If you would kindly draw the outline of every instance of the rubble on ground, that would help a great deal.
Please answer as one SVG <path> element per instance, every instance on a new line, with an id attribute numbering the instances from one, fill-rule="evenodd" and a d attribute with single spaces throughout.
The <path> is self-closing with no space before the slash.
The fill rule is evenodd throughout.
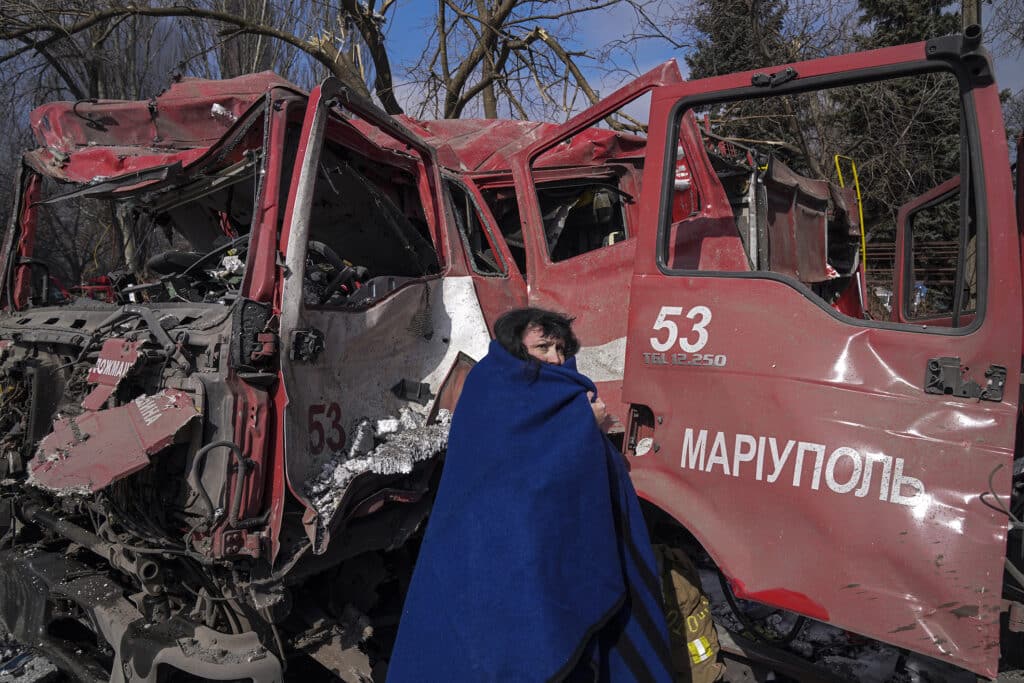
<path id="1" fill-rule="evenodd" d="M 843 678 L 860 683 L 976 683 L 976 677 L 969 672 L 946 663 L 918 654 L 901 650 L 807 617 L 804 627 L 784 647 L 813 663 L 828 668 Z M 711 612 L 718 627 L 742 634 L 747 630 L 735 615 L 726 598 L 716 570 L 702 567 L 700 571 L 701 583 L 711 603 Z M 764 630 L 763 635 L 768 639 L 784 637 L 791 632 L 799 616 L 779 609 L 758 620 L 758 626 Z M 737 600 L 741 608 L 762 609 L 760 604 Z"/>
<path id="2" fill-rule="evenodd" d="M 47 659 L 20 645 L 7 633 L 0 632 L 0 683 L 48 683 L 59 679 L 59 673 L 55 666 Z"/>

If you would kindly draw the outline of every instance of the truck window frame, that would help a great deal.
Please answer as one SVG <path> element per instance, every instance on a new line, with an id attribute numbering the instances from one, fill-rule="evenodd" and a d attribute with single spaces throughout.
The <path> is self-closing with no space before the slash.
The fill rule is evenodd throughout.
<path id="1" fill-rule="evenodd" d="M 598 174 L 589 173 L 586 177 L 542 180 L 537 179 L 535 169 L 531 169 L 531 180 L 542 215 L 545 204 L 550 201 L 551 193 L 570 189 L 591 190 L 598 188 L 610 188 L 617 198 L 614 214 L 621 225 L 622 238 L 614 242 L 555 258 L 555 249 L 559 246 L 558 241 L 552 243 L 547 233 L 546 224 L 540 232 L 546 266 L 569 263 L 585 255 L 603 250 L 634 238 L 636 234 L 636 229 L 629 219 L 627 204 L 637 202 L 636 198 L 621 187 L 621 180 L 625 173 L 616 173 L 615 164 L 607 163 L 595 168 L 602 172 Z"/>
<path id="2" fill-rule="evenodd" d="M 491 225 L 490 211 L 483 211 L 475 197 L 466 184 L 450 175 L 442 174 L 443 191 L 444 199 L 455 220 L 457 231 L 466 254 L 468 263 L 473 273 L 483 277 L 502 279 L 506 279 L 510 277 L 508 264 L 498 245 L 495 227 Z M 454 187 L 463 193 L 474 211 L 485 238 L 496 260 L 497 272 L 484 272 L 477 265 L 466 231 L 467 226 L 462 225 L 455 216 L 457 209 L 455 198 L 450 190 Z"/>
<path id="3" fill-rule="evenodd" d="M 782 283 L 794 289 L 838 321 L 854 326 L 950 336 L 961 336 L 973 333 L 984 324 L 988 295 L 988 215 L 983 174 L 975 170 L 981 168 L 979 128 L 976 115 L 973 80 L 967 66 L 959 62 L 936 59 L 860 69 L 834 74 L 794 79 L 767 92 L 764 88 L 753 86 L 703 93 L 680 99 L 670 109 L 664 149 L 657 227 L 656 266 L 663 275 L 673 276 L 765 279 Z M 795 94 L 937 72 L 949 72 L 956 78 L 959 88 L 962 147 L 960 177 L 969 179 L 967 185 L 974 201 L 974 218 L 977 228 L 977 249 L 978 305 L 972 321 L 963 327 L 934 327 L 919 322 L 907 323 L 855 318 L 839 312 L 818 296 L 805 284 L 788 276 L 767 271 L 737 272 L 671 268 L 667 266 L 669 232 L 676 150 L 681 143 L 680 128 L 686 113 L 703 105 Z M 708 182 L 695 173 L 693 180 L 699 191 Z M 966 230 L 969 216 L 961 215 L 961 231 Z M 897 259 L 905 258 L 903 254 L 896 254 Z"/>
<path id="4" fill-rule="evenodd" d="M 902 294 L 899 301 L 900 311 L 903 317 L 915 324 L 941 323 L 952 318 L 952 312 L 937 314 L 911 315 L 911 302 L 914 295 L 913 289 L 915 270 L 914 258 L 916 251 L 914 236 L 914 220 L 919 213 L 953 200 L 960 202 L 960 186 L 959 181 L 955 186 L 910 209 L 902 222 L 898 221 L 896 229 L 902 232 L 905 248 L 900 256 L 903 260 L 903 281 L 899 283 Z M 964 303 L 964 308 L 958 312 L 960 316 L 975 315 L 975 309 Z M 958 271 L 954 279 L 959 281 L 959 271 L 967 267 L 966 254 L 962 254 L 964 258 L 958 261 Z M 980 299 L 980 283 L 975 299 Z M 975 277 L 977 281 L 980 274 L 976 269 Z M 979 258 L 975 249 L 975 259 Z M 982 303 L 976 300 L 976 304 Z"/>

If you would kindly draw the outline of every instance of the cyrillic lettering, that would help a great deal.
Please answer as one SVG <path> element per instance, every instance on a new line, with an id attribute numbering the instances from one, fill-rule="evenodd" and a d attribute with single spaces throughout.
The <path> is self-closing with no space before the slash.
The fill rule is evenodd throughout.
<path id="1" fill-rule="evenodd" d="M 768 475 L 767 482 L 774 483 L 780 475 L 796 442 L 792 440 L 787 441 L 785 448 L 780 456 L 778 449 L 778 445 L 775 437 L 769 437 L 769 444 L 773 463 L 774 471 Z"/>
<path id="2" fill-rule="evenodd" d="M 862 472 L 863 464 L 860 453 L 854 449 L 849 447 L 839 447 L 830 456 L 826 467 L 825 476 L 828 487 L 832 490 L 838 493 L 847 493 L 852 490 L 857 484 Z M 850 458 L 854 464 L 853 472 L 848 482 L 840 485 L 835 478 L 835 467 L 839 460 L 844 456 Z"/>
<path id="3" fill-rule="evenodd" d="M 680 467 L 683 468 L 704 470 L 705 460 L 707 436 L 707 430 L 700 430 L 695 442 L 693 428 L 686 428 L 684 435 Z"/>
<path id="4" fill-rule="evenodd" d="M 150 426 L 158 420 L 162 413 L 160 408 L 152 398 L 147 396 L 141 396 L 134 401 L 146 426 Z"/>
<path id="5" fill-rule="evenodd" d="M 722 466 L 725 475 L 730 475 L 729 463 L 724 432 L 717 432 L 714 441 L 711 451 L 707 459 L 706 468 L 706 472 L 711 472 L 713 467 L 718 463 Z"/>
<path id="6" fill-rule="evenodd" d="M 892 461 L 891 457 L 881 454 L 868 453 L 864 455 L 866 463 L 860 488 L 854 492 L 856 497 L 865 497 L 869 490 L 871 483 L 873 467 L 874 463 L 883 463 L 883 470 L 880 481 L 880 500 L 886 501 L 889 492 L 890 478 L 892 466 Z"/>
<path id="7" fill-rule="evenodd" d="M 820 490 L 824 471 L 825 486 L 832 491 L 842 494 L 854 491 L 857 498 L 867 498 L 873 484 L 876 464 L 880 465 L 878 477 L 879 500 L 910 506 L 921 504 L 927 493 L 921 479 L 904 475 L 904 460 L 879 453 L 862 453 L 854 447 L 840 446 L 829 452 L 829 446 L 811 442 L 788 440 L 783 444 L 780 438 L 740 433 L 733 434 L 706 429 L 684 428 L 680 468 L 710 472 L 718 465 L 726 476 L 740 477 L 742 463 L 754 463 L 756 480 L 775 484 L 793 455 L 792 483 L 795 488 L 807 483 L 803 471 L 809 454 L 814 453 L 814 464 L 810 476 L 810 489 Z M 155 403 L 151 408 L 144 399 L 138 403 L 144 419 L 156 421 L 162 412 Z M 766 477 L 765 460 L 770 461 L 771 467 Z M 115 370 L 108 362 L 102 369 Z M 842 463 L 848 457 L 852 465 Z M 709 452 L 709 434 L 712 441 Z M 131 368 L 126 364 L 125 371 Z"/>
<path id="8" fill-rule="evenodd" d="M 761 482 L 763 475 L 763 467 L 766 438 L 767 437 L 761 436 L 758 439 L 757 461 L 756 468 L 756 479 Z"/>
<path id="9" fill-rule="evenodd" d="M 757 441 L 752 435 L 742 434 L 737 434 L 735 438 L 733 457 L 733 469 L 732 474 L 735 478 L 739 476 L 739 466 L 740 462 L 749 462 L 754 460 L 757 448 Z"/>
<path id="10" fill-rule="evenodd" d="M 800 485 L 804 454 L 806 452 L 813 452 L 817 454 L 816 463 L 812 480 L 812 489 L 818 489 L 820 484 L 820 478 L 824 455 L 826 448 L 823 444 L 810 443 L 800 441 L 797 446 L 794 470 L 793 482 L 793 486 L 796 487 Z"/>
<path id="11" fill-rule="evenodd" d="M 903 475 L 904 458 L 896 458 L 896 462 L 892 481 L 892 485 L 890 497 L 891 502 L 909 506 L 917 505 L 919 497 L 922 497 L 925 493 L 925 489 L 923 483 L 919 479 L 912 477 L 907 477 Z M 903 496 L 902 491 L 904 485 L 914 489 L 914 493 L 909 496 Z"/>

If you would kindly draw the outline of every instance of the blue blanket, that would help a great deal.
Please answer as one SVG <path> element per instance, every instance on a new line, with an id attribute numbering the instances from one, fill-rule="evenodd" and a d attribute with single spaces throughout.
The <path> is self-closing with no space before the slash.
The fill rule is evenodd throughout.
<path id="1" fill-rule="evenodd" d="M 621 456 L 596 425 L 586 392 L 596 390 L 592 382 L 575 370 L 575 363 L 559 366 L 525 363 L 492 342 L 489 352 L 469 373 L 454 417 L 441 481 L 406 601 L 387 677 L 391 683 L 580 680 L 619 681 L 670 681 L 669 648 L 653 555 L 636 496 Z"/>

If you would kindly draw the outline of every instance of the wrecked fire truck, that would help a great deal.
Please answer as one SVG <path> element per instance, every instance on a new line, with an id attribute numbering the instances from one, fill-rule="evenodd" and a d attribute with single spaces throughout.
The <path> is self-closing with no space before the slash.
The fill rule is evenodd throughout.
<path id="1" fill-rule="evenodd" d="M 15 206 L 0 251 L 0 440 L 3 458 L 0 622 L 79 681 L 283 680 L 284 672 L 381 680 L 444 451 L 447 419 L 471 363 L 486 353 L 490 326 L 504 310 L 527 303 L 572 312 L 582 345 L 578 360 L 621 423 L 615 432 L 652 519 L 685 535 L 721 570 L 735 596 L 806 616 L 991 677 L 1019 641 L 1022 593 L 1019 396 L 1022 325 L 1021 241 L 998 93 L 978 33 L 692 82 L 684 82 L 673 62 L 657 68 L 562 125 L 517 121 L 422 121 L 385 115 L 331 79 L 308 95 L 269 73 L 220 82 L 183 79 L 149 101 L 54 102 L 32 112 L 38 147 L 22 157 Z M 857 150 L 832 149 L 820 128 L 783 127 L 771 145 L 746 145 L 742 120 L 753 110 L 854 111 L 867 87 L 892 101 L 887 119 L 847 118 L 864 145 L 922 143 L 951 115 L 959 140 L 936 148 L 935 173 L 925 179 L 916 167 L 880 172 L 829 176 L 792 149 L 848 160 Z M 56 289 L 43 224 L 77 201 L 102 206 L 123 250 L 145 260 L 143 268 L 106 275 L 101 297 Z M 884 183 L 896 240 L 889 309 L 880 308 L 865 262 L 864 196 L 882 195 Z M 935 106 L 898 118 L 900 93 L 925 83 Z M 626 130 L 608 123 L 617 111 L 649 107 L 648 125 Z M 953 243 L 950 262 L 935 263 L 932 248 Z"/>

